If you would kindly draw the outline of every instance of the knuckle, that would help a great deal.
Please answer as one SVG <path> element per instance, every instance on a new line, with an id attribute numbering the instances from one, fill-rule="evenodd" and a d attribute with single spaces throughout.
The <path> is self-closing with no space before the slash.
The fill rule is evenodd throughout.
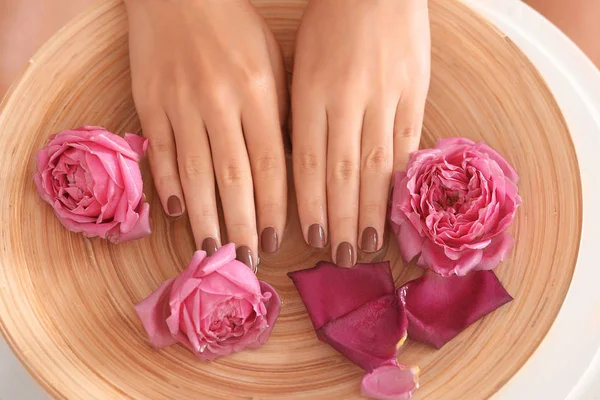
<path id="1" fill-rule="evenodd" d="M 298 165 L 300 169 L 300 172 L 304 173 L 308 173 L 310 174 L 316 172 L 318 165 L 318 160 L 317 156 L 313 153 L 304 152 L 297 155 Z"/>
<path id="2" fill-rule="evenodd" d="M 325 201 L 321 198 L 320 197 L 317 197 L 313 198 L 306 198 L 303 202 L 305 207 L 309 210 L 320 210 L 324 208 Z"/>
<path id="3" fill-rule="evenodd" d="M 166 175 L 163 175 L 155 179 L 155 185 L 157 189 L 159 192 L 173 185 L 173 184 L 178 182 L 178 176 L 170 174 Z"/>
<path id="4" fill-rule="evenodd" d="M 370 203 L 372 204 L 366 204 L 361 207 L 362 208 L 361 212 L 372 215 L 373 214 L 379 214 L 382 208 L 383 207 L 379 204 L 374 203 L 376 204 Z"/>
<path id="5" fill-rule="evenodd" d="M 208 175 L 211 172 L 208 167 L 203 157 L 199 156 L 192 155 L 184 158 L 183 167 L 181 172 L 183 176 L 181 177 L 190 181 L 197 181 L 201 178 Z"/>
<path id="6" fill-rule="evenodd" d="M 168 139 L 163 137 L 158 136 L 156 137 L 149 138 L 148 145 L 148 149 L 150 157 L 156 156 L 160 156 L 160 160 L 166 155 L 175 153 L 174 148 L 172 141 Z"/>
<path id="7" fill-rule="evenodd" d="M 271 152 L 265 152 L 258 158 L 256 163 L 257 171 L 264 174 L 272 175 L 281 169 L 281 164 L 276 156 Z"/>
<path id="8" fill-rule="evenodd" d="M 229 83 L 217 81 L 212 84 L 212 87 L 206 99 L 208 100 L 208 106 L 215 111 L 220 114 L 224 114 L 231 109 L 232 99 L 234 98 L 232 95 L 232 89 Z"/>
<path id="9" fill-rule="evenodd" d="M 377 146 L 368 151 L 365 160 L 364 165 L 364 169 L 371 171 L 383 171 L 389 168 L 389 162 L 385 148 L 381 146 Z"/>
<path id="10" fill-rule="evenodd" d="M 282 205 L 278 203 L 274 203 L 270 202 L 272 203 L 261 204 L 258 208 L 258 213 L 259 217 L 272 216 L 278 215 L 279 214 L 285 211 L 284 207 L 282 207 Z"/>
<path id="11" fill-rule="evenodd" d="M 227 226 L 227 230 L 231 240 L 238 244 L 242 243 L 249 242 L 249 240 L 238 240 L 244 238 L 251 238 L 257 236 L 256 228 L 255 224 L 250 223 L 246 222 L 237 222 Z"/>
<path id="12" fill-rule="evenodd" d="M 357 165 L 353 161 L 347 160 L 342 160 L 335 163 L 334 164 L 331 179 L 337 181 L 346 182 L 352 180 L 358 176 L 358 170 Z"/>
<path id="13" fill-rule="evenodd" d="M 257 68 L 247 72 L 245 79 L 247 88 L 251 94 L 258 95 L 262 97 L 266 92 L 273 90 L 275 86 L 274 79 L 273 75 L 266 69 Z"/>
<path id="14" fill-rule="evenodd" d="M 407 138 L 415 138 L 420 136 L 420 132 L 416 127 L 410 126 L 411 127 L 401 126 L 403 127 L 399 127 L 394 130 L 394 137 L 402 139 Z"/>
<path id="15" fill-rule="evenodd" d="M 348 229 L 348 231 L 350 231 L 355 232 L 356 230 L 357 222 L 358 220 L 356 215 L 341 215 L 336 217 L 332 219 L 335 221 L 334 224 L 341 228 L 345 230 L 350 227 L 354 228 L 352 230 Z"/>
<path id="16" fill-rule="evenodd" d="M 221 173 L 221 180 L 222 184 L 226 187 L 233 187 L 240 186 L 248 178 L 246 173 L 244 172 L 244 168 L 235 162 L 229 162 L 226 166 Z"/>

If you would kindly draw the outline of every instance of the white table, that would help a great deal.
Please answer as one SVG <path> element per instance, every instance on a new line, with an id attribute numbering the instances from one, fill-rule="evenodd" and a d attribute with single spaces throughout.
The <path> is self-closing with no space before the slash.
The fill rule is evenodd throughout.
<path id="1" fill-rule="evenodd" d="M 582 172 L 584 203 L 584 232 L 578 265 L 572 285 L 559 316 L 541 346 L 517 375 L 506 384 L 493 398 L 515 400 L 600 400 L 600 291 L 594 286 L 600 283 L 600 264 L 596 268 L 598 272 L 592 269 L 593 246 L 600 240 L 600 215 L 591 205 L 600 205 L 600 185 L 594 185 L 593 171 L 600 171 L 599 155 L 591 153 L 600 148 L 600 74 L 582 52 L 554 26 L 519 0 L 464 0 L 500 27 L 531 59 L 545 78 L 558 101 L 573 134 Z M 0 338 L 0 400 L 40 400 L 49 398 L 27 372 L 15 357 L 4 341 Z M 582 303 L 583 296 L 589 295 L 589 303 Z"/>

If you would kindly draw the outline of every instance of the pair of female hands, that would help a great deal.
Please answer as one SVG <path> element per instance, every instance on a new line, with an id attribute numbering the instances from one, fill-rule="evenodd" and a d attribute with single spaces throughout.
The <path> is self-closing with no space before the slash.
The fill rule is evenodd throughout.
<path id="1" fill-rule="evenodd" d="M 259 234 L 262 252 L 273 253 L 279 248 L 286 221 L 287 199 L 286 172 L 282 128 L 288 109 L 288 96 L 282 55 L 273 35 L 248 0 L 126 0 L 129 15 L 130 51 L 134 98 L 145 136 L 149 139 L 149 159 L 156 188 L 166 213 L 174 218 L 188 212 L 197 246 L 212 254 L 221 243 L 217 203 L 217 187 L 223 209 L 228 239 L 238 245 L 237 258 L 254 269 L 257 265 Z M 430 73 L 430 39 L 427 0 L 309 0 L 298 32 L 291 94 L 293 167 L 299 214 L 305 240 L 313 247 L 322 248 L 330 241 L 333 260 L 340 266 L 351 266 L 356 262 L 358 243 L 363 251 L 376 252 L 382 244 L 392 172 L 403 169 L 410 153 L 418 148 Z"/>

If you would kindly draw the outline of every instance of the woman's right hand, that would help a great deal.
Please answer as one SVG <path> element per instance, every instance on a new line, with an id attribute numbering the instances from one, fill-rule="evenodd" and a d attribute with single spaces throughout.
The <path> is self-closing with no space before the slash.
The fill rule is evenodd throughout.
<path id="1" fill-rule="evenodd" d="M 287 96 L 282 55 L 275 40 L 263 19 L 258 15 L 248 0 L 198 0 L 176 1 L 152 0 L 126 0 L 129 17 L 129 35 L 133 93 L 144 136 L 149 139 L 149 158 L 154 182 L 164 209 L 169 216 L 178 217 L 187 209 L 197 247 L 212 253 L 221 244 L 215 178 L 223 209 L 228 239 L 238 246 L 238 259 L 255 270 L 258 257 L 258 232 L 261 232 L 261 247 L 264 252 L 276 252 L 285 227 L 287 198 L 285 161 L 281 125 L 287 115 Z"/>

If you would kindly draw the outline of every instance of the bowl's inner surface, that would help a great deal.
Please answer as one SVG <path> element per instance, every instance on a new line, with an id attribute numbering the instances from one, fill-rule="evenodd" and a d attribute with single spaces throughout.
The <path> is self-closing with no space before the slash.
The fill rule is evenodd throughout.
<path id="1" fill-rule="evenodd" d="M 248 351 L 211 363 L 203 363 L 178 345 L 159 351 L 152 350 L 132 306 L 183 269 L 194 251 L 190 229 L 185 218 L 174 222 L 165 219 L 145 164 L 145 190 L 152 206 L 153 235 L 140 241 L 117 245 L 67 232 L 53 215 L 51 208 L 37 196 L 32 178 L 34 154 L 53 132 L 86 124 L 102 125 L 117 133 L 140 130 L 131 96 L 125 10 L 116 0 L 102 5 L 59 33 L 35 57 L 1 108 L 0 121 L 0 188 L 0 321 L 3 334 L 30 371 L 57 398 L 193 399 L 272 398 L 357 399 L 361 371 L 315 337 L 304 308 L 286 272 L 313 266 L 317 260 L 328 259 L 328 253 L 310 250 L 301 239 L 293 195 L 290 199 L 289 223 L 278 255 L 263 255 L 259 275 L 278 290 L 285 304 L 269 344 L 257 351 Z M 452 400 L 487 398 L 515 374 L 539 344 L 557 314 L 573 274 L 581 229 L 581 191 L 576 157 L 565 123 L 548 89 L 526 57 L 508 39 L 459 3 L 446 0 L 430 1 L 433 46 L 431 88 L 427 105 L 422 147 L 432 146 L 438 137 L 463 136 L 486 142 L 507 157 L 521 175 L 520 189 L 524 201 L 512 229 L 517 245 L 509 258 L 496 271 L 515 301 L 472 326 L 440 351 L 408 341 L 398 360 L 422 367 L 422 381 L 416 398 Z M 255 1 L 273 29 L 291 66 L 294 33 L 303 9 L 303 1 Z M 374 258 L 391 260 L 398 285 L 422 273 L 416 267 L 404 267 L 398 256 L 395 240 L 387 236 L 385 249 Z"/>

